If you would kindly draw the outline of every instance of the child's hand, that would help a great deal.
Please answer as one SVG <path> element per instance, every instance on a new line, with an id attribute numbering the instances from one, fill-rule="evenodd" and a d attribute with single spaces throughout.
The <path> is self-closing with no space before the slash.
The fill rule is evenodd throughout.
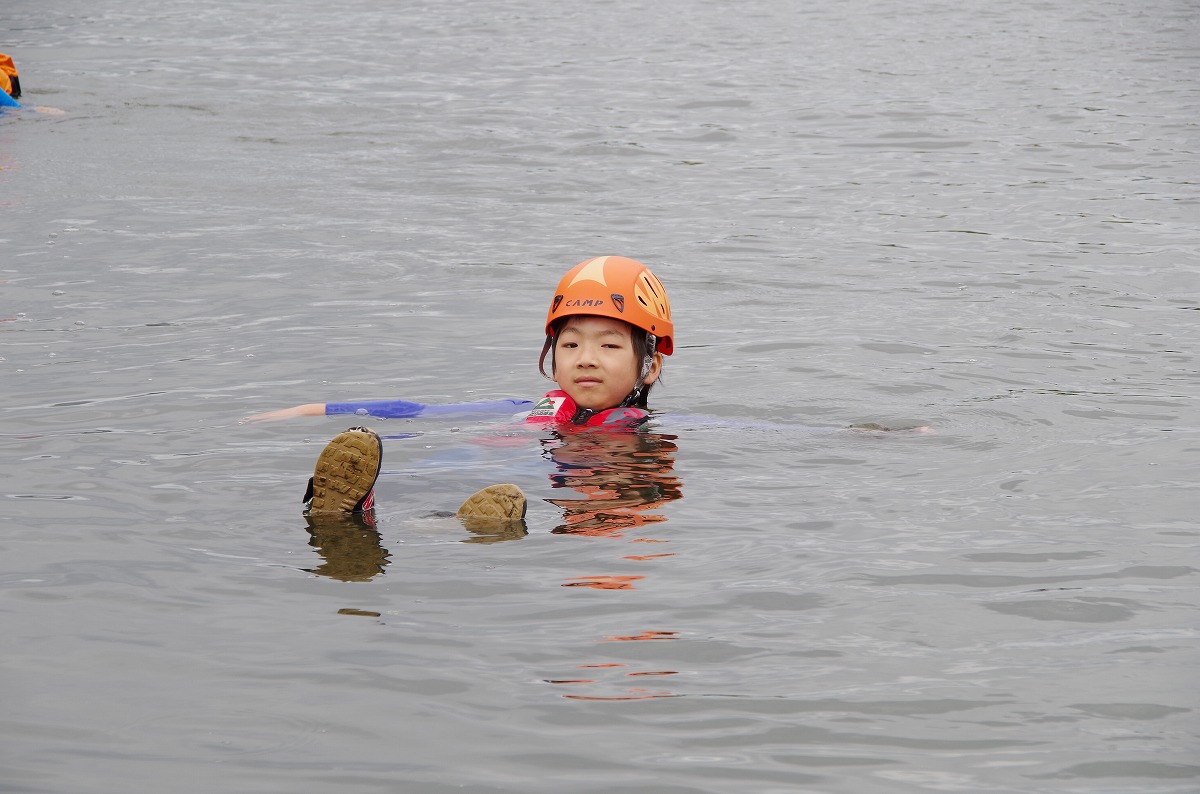
<path id="1" fill-rule="evenodd" d="M 311 403 L 243 417 L 242 422 L 252 422 L 273 421 L 303 416 L 321 416 L 325 415 L 326 404 L 322 403 Z"/>

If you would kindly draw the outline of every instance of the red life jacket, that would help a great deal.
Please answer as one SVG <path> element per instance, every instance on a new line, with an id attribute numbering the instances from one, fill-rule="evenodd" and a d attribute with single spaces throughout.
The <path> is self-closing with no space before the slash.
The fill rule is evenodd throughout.
<path id="1" fill-rule="evenodd" d="M 531 423 L 552 423 L 585 427 L 603 427 L 617 429 L 625 429 L 637 427 L 648 419 L 650 414 L 643 409 L 632 407 L 617 407 L 594 412 L 589 409 L 579 409 L 571 397 L 564 392 L 556 389 L 549 392 L 537 402 L 524 421 Z"/>

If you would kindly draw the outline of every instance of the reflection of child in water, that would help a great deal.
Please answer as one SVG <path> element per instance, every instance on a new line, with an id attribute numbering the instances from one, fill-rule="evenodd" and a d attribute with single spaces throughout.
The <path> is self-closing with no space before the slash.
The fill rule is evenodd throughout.
<path id="1" fill-rule="evenodd" d="M 547 443 L 548 453 L 559 471 L 550 477 L 555 488 L 571 488 L 585 495 L 583 499 L 556 498 L 547 500 L 564 510 L 564 523 L 552 531 L 565 534 L 614 536 L 623 530 L 665 520 L 664 516 L 646 513 L 682 496 L 680 481 L 673 474 L 674 453 L 678 450 L 672 436 L 649 432 L 616 434 L 568 433 L 556 435 L 556 440 Z"/>
<path id="2" fill-rule="evenodd" d="M 581 262 L 563 277 L 550 301 L 545 327 L 546 339 L 538 366 L 545 376 L 545 357 L 550 356 L 550 378 L 559 386 L 537 401 L 500 401 L 510 414 L 514 407 L 530 409 L 522 417 L 529 424 L 575 430 L 588 428 L 608 434 L 637 436 L 638 429 L 648 420 L 647 396 L 662 372 L 663 357 L 673 352 L 674 332 L 669 301 L 661 283 L 645 264 L 619 256 L 603 256 Z M 307 515 L 371 514 L 374 504 L 374 487 L 383 454 L 380 438 L 368 428 L 353 427 L 333 439 L 320 455 L 305 498 Z M 430 408 L 401 400 L 349 403 L 311 403 L 249 417 L 252 421 L 349 413 L 387 417 L 420 415 Z M 515 485 L 497 485 L 476 493 L 459 509 L 459 516 L 472 521 L 519 522 L 525 516 L 526 500 Z M 433 407 L 472 410 L 478 405 L 496 408 L 496 403 Z"/>

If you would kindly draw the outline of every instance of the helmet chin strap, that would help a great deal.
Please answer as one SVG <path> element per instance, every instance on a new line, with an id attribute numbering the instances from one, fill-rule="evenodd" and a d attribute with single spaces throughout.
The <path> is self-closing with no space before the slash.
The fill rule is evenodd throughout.
<path id="1" fill-rule="evenodd" d="M 637 384 L 634 388 L 618 406 L 624 408 L 634 406 L 641 400 L 644 389 L 645 388 L 643 384 Z"/>
<path id="2" fill-rule="evenodd" d="M 638 378 L 632 390 L 621 403 L 619 407 L 630 407 L 639 402 L 646 387 L 644 381 L 649 374 L 653 366 L 657 340 L 656 336 L 652 334 L 647 334 L 647 347 L 650 352 L 644 357 Z"/>

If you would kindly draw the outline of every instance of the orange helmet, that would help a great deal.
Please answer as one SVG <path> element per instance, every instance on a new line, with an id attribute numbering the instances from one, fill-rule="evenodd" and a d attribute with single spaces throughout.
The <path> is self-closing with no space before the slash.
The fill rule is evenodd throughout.
<path id="1" fill-rule="evenodd" d="M 646 265 L 633 259 L 617 256 L 601 256 L 584 261 L 570 270 L 559 283 L 547 314 L 546 334 L 553 335 L 553 321 L 576 315 L 596 315 L 624 321 L 657 337 L 656 350 L 668 356 L 673 352 L 673 326 L 669 301 L 664 287 Z"/>

